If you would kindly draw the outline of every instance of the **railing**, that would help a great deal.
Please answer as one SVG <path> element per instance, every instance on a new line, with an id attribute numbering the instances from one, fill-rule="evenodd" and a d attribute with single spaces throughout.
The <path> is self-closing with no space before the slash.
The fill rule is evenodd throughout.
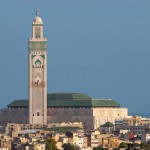
<path id="1" fill-rule="evenodd" d="M 48 39 L 46 38 L 42 38 L 38 39 L 34 38 L 29 38 L 29 41 L 46 41 Z"/>

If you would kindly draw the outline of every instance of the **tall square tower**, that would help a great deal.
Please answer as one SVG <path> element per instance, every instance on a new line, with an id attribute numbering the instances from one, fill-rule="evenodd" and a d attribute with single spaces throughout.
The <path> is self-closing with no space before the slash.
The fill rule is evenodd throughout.
<path id="1" fill-rule="evenodd" d="M 46 47 L 47 39 L 43 37 L 43 22 L 40 16 L 39 15 L 38 11 L 36 12 L 36 16 L 33 20 L 32 27 L 32 36 L 29 40 L 29 123 L 32 124 L 47 124 L 47 54 Z"/>

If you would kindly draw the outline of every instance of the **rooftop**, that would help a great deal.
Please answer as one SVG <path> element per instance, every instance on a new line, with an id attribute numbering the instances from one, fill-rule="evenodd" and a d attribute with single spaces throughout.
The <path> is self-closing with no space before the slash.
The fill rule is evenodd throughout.
<path id="1" fill-rule="evenodd" d="M 87 96 L 86 94 L 80 93 L 49 93 L 51 94 L 47 94 L 47 99 L 50 100 L 91 100 L 91 97 Z"/>
<path id="2" fill-rule="evenodd" d="M 103 127 L 114 127 L 114 125 L 110 122 L 109 121 L 107 122 L 106 123 L 101 126 Z"/>
<path id="3" fill-rule="evenodd" d="M 19 134 L 23 134 L 36 133 L 40 130 L 38 129 L 28 129 L 30 130 L 25 130 L 19 131 Z"/>
<path id="4" fill-rule="evenodd" d="M 52 93 L 47 95 L 47 106 L 48 108 L 53 107 L 120 107 L 120 104 L 119 104 L 113 100 L 107 99 L 93 99 L 85 94 L 79 93 Z M 15 100 L 6 106 L 9 108 L 28 108 L 29 106 L 29 101 L 27 99 L 21 100 Z"/>

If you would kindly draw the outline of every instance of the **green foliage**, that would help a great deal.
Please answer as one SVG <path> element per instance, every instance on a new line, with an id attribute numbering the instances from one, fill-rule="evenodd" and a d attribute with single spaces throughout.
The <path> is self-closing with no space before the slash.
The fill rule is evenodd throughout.
<path id="1" fill-rule="evenodd" d="M 53 131 L 61 133 L 63 132 L 64 133 L 68 131 L 73 131 L 80 130 L 82 129 L 78 127 L 74 127 L 69 126 L 65 127 L 56 127 L 46 128 L 46 130 Z"/>
<path id="2" fill-rule="evenodd" d="M 121 144 L 120 142 L 119 148 L 127 148 L 128 147 L 128 143 L 122 142 Z"/>
<path id="3" fill-rule="evenodd" d="M 141 143 L 141 148 L 145 150 L 150 150 L 150 145 L 146 143 Z"/>
<path id="4" fill-rule="evenodd" d="M 135 146 L 133 147 L 141 147 L 141 149 L 148 150 L 150 150 L 150 145 L 146 143 L 142 143 L 140 144 L 136 143 L 132 144 Z M 127 148 L 128 147 L 128 143 L 122 142 L 121 144 L 120 142 L 119 148 Z"/>
<path id="5" fill-rule="evenodd" d="M 75 146 L 75 150 L 81 150 L 81 148 L 79 146 Z"/>
<path id="6" fill-rule="evenodd" d="M 101 150 L 103 148 L 99 147 L 95 147 L 91 150 Z"/>
<path id="7" fill-rule="evenodd" d="M 134 143 L 134 147 L 140 147 L 140 144 L 136 143 Z"/>
<path id="8" fill-rule="evenodd" d="M 65 143 L 63 146 L 64 150 L 80 150 L 80 147 L 76 146 L 74 146 L 74 145 L 69 143 Z"/>
<path id="9" fill-rule="evenodd" d="M 56 141 L 53 139 L 47 139 L 46 142 L 46 150 L 58 150 L 56 145 Z"/>

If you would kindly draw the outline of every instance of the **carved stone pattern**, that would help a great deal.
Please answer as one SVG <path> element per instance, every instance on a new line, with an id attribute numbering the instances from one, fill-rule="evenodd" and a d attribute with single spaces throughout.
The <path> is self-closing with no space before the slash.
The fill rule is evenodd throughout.
<path id="1" fill-rule="evenodd" d="M 29 50 L 31 51 L 36 50 L 40 50 L 45 51 L 46 49 L 46 42 L 44 41 L 35 41 L 37 42 L 33 41 L 30 41 L 29 44 Z"/>

